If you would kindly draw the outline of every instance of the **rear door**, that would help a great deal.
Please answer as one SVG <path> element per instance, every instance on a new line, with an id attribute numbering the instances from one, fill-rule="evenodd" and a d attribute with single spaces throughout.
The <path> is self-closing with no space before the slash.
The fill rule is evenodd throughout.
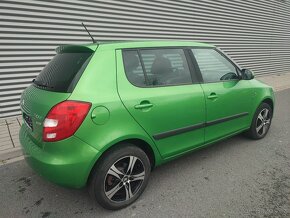
<path id="1" fill-rule="evenodd" d="M 129 112 L 143 128 L 154 140 L 162 156 L 165 158 L 176 155 L 198 146 L 204 143 L 204 131 L 205 109 L 204 95 L 201 86 L 197 82 L 195 75 L 189 72 L 194 70 L 189 66 L 185 52 L 182 48 L 155 48 L 153 49 L 141 49 L 117 50 L 117 63 L 118 89 L 121 100 Z"/>
<path id="2" fill-rule="evenodd" d="M 253 101 L 251 87 L 248 80 L 241 80 L 238 72 L 238 68 L 225 56 L 219 51 L 209 48 L 197 48 L 192 50 L 193 53 L 202 77 L 203 82 L 201 86 L 205 94 L 206 108 L 207 112 L 206 117 L 205 142 L 210 142 L 249 127 L 251 120 L 251 109 Z"/>
<path id="3" fill-rule="evenodd" d="M 20 104 L 22 112 L 24 123 L 32 138 L 36 144 L 41 145 L 42 137 L 42 125 L 46 115 L 53 106 L 67 99 L 70 95 L 91 58 L 93 51 L 87 48 L 76 46 L 68 46 L 70 47 L 65 47 L 59 50 L 58 54 L 49 62 L 35 79 L 31 85 L 22 93 Z"/>

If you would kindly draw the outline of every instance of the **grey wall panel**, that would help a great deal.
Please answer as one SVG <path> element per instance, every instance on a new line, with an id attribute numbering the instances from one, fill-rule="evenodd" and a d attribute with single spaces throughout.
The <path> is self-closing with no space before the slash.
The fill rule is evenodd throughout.
<path id="1" fill-rule="evenodd" d="M 19 114 L 19 101 L 21 93 L 30 83 L 55 53 L 55 47 L 62 44 L 81 43 L 89 43 L 90 39 L 82 27 L 80 22 L 84 22 L 97 40 L 169 39 L 192 40 L 215 44 L 228 54 L 240 65 L 251 69 L 258 75 L 290 72 L 290 5 L 289 0 L 193 0 L 156 0 L 152 1 L 138 0 L 127 0 L 123 1 L 107 0 L 82 1 L 78 0 L 0 0 L 0 9 L 0 117 L 11 116 Z"/>

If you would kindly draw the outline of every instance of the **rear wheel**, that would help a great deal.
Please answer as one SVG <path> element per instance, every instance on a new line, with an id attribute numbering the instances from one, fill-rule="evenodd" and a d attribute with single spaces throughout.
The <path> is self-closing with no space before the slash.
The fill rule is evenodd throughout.
<path id="1" fill-rule="evenodd" d="M 261 139 L 265 137 L 270 127 L 272 119 L 272 115 L 273 111 L 271 107 L 266 103 L 262 103 L 257 109 L 253 118 L 252 122 L 251 127 L 247 132 L 247 134 L 250 138 L 255 139 Z"/>
<path id="2" fill-rule="evenodd" d="M 100 205 L 107 209 L 115 210 L 123 208 L 131 204 L 141 195 L 147 185 L 151 169 L 149 160 L 146 154 L 142 149 L 130 144 L 122 144 L 108 153 L 107 153 L 98 164 L 92 175 L 89 186 L 90 193 L 97 201 Z"/>

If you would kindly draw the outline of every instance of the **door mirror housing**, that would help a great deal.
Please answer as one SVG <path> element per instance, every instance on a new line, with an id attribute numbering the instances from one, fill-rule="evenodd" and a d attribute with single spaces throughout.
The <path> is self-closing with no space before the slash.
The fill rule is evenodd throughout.
<path id="1" fill-rule="evenodd" d="M 254 74 L 251 70 L 247 69 L 242 69 L 241 74 L 242 72 L 242 78 L 245 80 L 250 80 L 254 78 Z"/>

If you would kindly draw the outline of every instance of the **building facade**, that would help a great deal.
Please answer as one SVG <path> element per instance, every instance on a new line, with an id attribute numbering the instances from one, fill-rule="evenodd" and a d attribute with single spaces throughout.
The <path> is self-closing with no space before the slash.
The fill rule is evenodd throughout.
<path id="1" fill-rule="evenodd" d="M 0 118 L 20 114 L 19 102 L 21 93 L 38 74 L 55 53 L 55 49 L 58 45 L 87 43 L 92 42 L 80 23 L 84 22 L 96 40 L 172 39 L 177 40 L 191 40 L 210 43 L 215 45 L 228 54 L 241 66 L 253 70 L 257 75 L 270 74 L 276 74 L 290 72 L 290 4 L 288 0 L 157 0 L 151 1 L 147 0 L 96 0 L 92 1 L 84 0 L 0 0 Z"/>

